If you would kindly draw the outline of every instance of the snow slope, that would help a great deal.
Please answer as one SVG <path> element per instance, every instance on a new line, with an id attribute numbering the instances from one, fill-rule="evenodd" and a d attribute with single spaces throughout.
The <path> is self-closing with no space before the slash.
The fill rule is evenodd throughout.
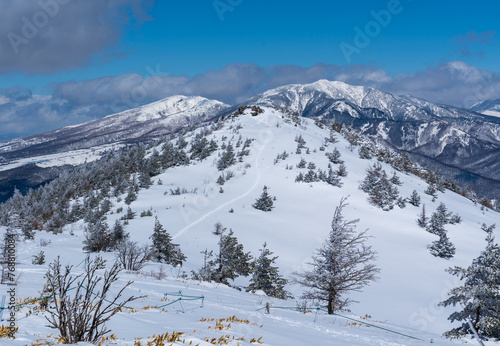
<path id="1" fill-rule="evenodd" d="M 46 156 L 75 151 L 85 158 L 86 150 L 93 148 L 98 151 L 106 150 L 110 145 L 117 147 L 126 143 L 154 138 L 194 125 L 213 118 L 218 112 L 226 107 L 223 103 L 199 97 L 188 97 L 179 95 L 166 98 L 153 103 L 78 125 L 70 126 L 42 134 L 18 138 L 7 141 L 0 142 L 0 172 L 24 164 L 23 160 L 40 161 L 46 161 L 45 167 L 61 165 L 60 160 L 53 160 Z M 65 164 L 72 164 L 75 160 L 68 160 Z"/>
<path id="2" fill-rule="evenodd" d="M 475 112 L 471 110 L 433 103 L 408 95 L 397 96 L 374 88 L 351 85 L 337 81 L 320 80 L 313 83 L 288 85 L 269 90 L 248 100 L 243 104 L 250 105 L 254 104 L 287 109 L 301 116 L 329 119 L 360 129 L 364 134 L 381 141 L 398 150 L 406 152 L 415 160 L 427 168 L 436 171 L 444 176 L 455 180 L 464 187 L 471 186 L 481 197 L 496 198 L 500 193 L 500 155 L 500 119 Z M 423 126 L 426 130 L 420 131 Z"/>
<path id="3" fill-rule="evenodd" d="M 500 112 L 496 111 L 484 111 L 483 114 L 491 116 L 500 117 Z"/>
<path id="4" fill-rule="evenodd" d="M 205 295 L 204 307 L 200 308 L 199 301 L 184 303 L 185 313 L 180 312 L 181 306 L 175 303 L 164 311 L 152 309 L 131 313 L 124 312 L 117 315 L 109 325 L 118 339 L 104 344 L 133 345 L 134 338 L 143 338 L 168 331 L 186 332 L 186 343 L 208 345 L 202 339 L 230 335 L 247 340 L 231 341 L 229 345 L 248 345 L 251 338 L 261 338 L 265 345 L 417 345 L 431 342 L 442 345 L 475 342 L 469 340 L 451 341 L 439 337 L 453 326 L 446 319 L 454 309 L 438 307 L 449 289 L 460 284 L 444 270 L 452 265 L 467 266 L 485 246 L 485 235 L 480 228 L 481 224 L 500 224 L 500 215 L 490 210 L 483 210 L 469 200 L 449 191 L 440 194 L 436 202 L 423 192 L 428 185 L 416 176 L 398 173 L 403 185 L 399 188 L 401 196 L 408 197 L 414 189 L 420 194 L 430 216 L 441 201 L 453 212 L 460 214 L 463 220 L 460 224 L 446 226 L 449 238 L 456 246 L 456 256 L 450 260 L 433 257 L 426 247 L 437 237 L 418 227 L 416 221 L 420 208 L 409 205 L 386 212 L 368 203 L 367 195 L 357 188 L 365 175 L 366 168 L 377 161 L 359 159 L 357 152 L 351 152 L 346 141 L 338 135 L 339 142 L 326 147 L 327 153 L 336 147 L 340 150 L 348 172 L 341 189 L 322 183 L 295 183 L 295 176 L 302 170 L 296 167 L 302 157 L 324 170 L 329 162 L 320 148 L 330 131 L 318 128 L 311 119 L 300 119 L 298 124 L 274 109 L 266 108 L 264 114 L 252 117 L 248 112 L 234 119 L 226 118 L 223 127 L 208 136 L 220 143 L 236 142 L 240 138 L 254 138 L 249 157 L 229 168 L 236 175 L 224 184 L 222 194 L 216 181 L 220 173 L 215 166 L 216 156 L 185 166 L 171 168 L 153 179 L 164 183 L 142 191 L 130 207 L 138 213 L 151 209 L 189 258 L 182 269 L 188 273 L 199 268 L 204 261 L 199 251 L 216 249 L 218 238 L 210 232 L 217 221 L 232 229 L 245 248 L 255 256 L 264 242 L 278 257 L 277 262 L 283 275 L 288 278 L 295 272 L 306 270 L 314 252 L 328 236 L 333 213 L 341 198 L 348 196 L 348 206 L 343 210 L 348 220 L 359 218 L 358 231 L 368 229 L 369 242 L 378 253 L 377 265 L 381 269 L 380 280 L 350 297 L 358 301 L 346 315 L 358 319 L 363 316 L 376 325 L 421 339 L 417 340 L 376 328 L 356 325 L 340 317 L 320 314 L 315 324 L 314 313 L 303 314 L 274 308 L 269 316 L 257 310 L 269 302 L 274 306 L 297 306 L 294 300 L 280 301 L 213 284 L 175 279 L 176 269 L 167 269 L 168 278 L 160 281 L 137 273 L 127 273 L 122 276 L 123 283 L 129 279 L 136 281 L 126 293 L 149 296 L 143 301 L 133 303 L 135 307 L 160 304 L 164 293 L 181 290 L 186 295 Z M 36 240 L 18 244 L 18 298 L 35 297 L 41 289 L 46 266 L 30 265 L 31 256 L 43 249 L 49 263 L 59 254 L 66 264 L 80 265 L 86 254 L 82 253 L 83 225 L 81 221 L 66 227 L 62 235 L 39 233 Z M 47 328 L 41 315 L 25 316 L 29 308 L 24 308 L 18 313 L 19 337 L 8 344 L 25 345 L 38 337 L 47 338 L 53 331 Z M 132 240 L 148 244 L 154 223 L 154 217 L 137 217 L 126 228 Z M 267 185 L 271 195 L 276 196 L 275 209 L 267 213 L 250 207 Z M 250 320 L 250 324 L 234 323 L 227 329 L 220 331 L 213 329 L 215 322 L 199 322 L 203 318 L 224 318 L 232 316 Z M 295 154 L 296 144 L 294 138 L 301 133 L 311 153 Z M 111 226 L 123 213 L 117 213 L 116 208 L 128 206 L 114 199 L 113 213 L 108 213 L 108 222 Z M 286 288 L 296 297 L 300 297 L 303 288 L 291 284 Z M 173 196 L 168 191 L 184 187 L 188 193 Z M 284 151 L 291 155 L 275 164 L 276 156 Z M 158 271 L 159 264 L 151 264 L 141 272 Z M 235 285 L 245 285 L 249 282 L 245 278 L 236 280 Z M 40 238 L 53 242 L 45 247 L 40 246 Z M 381 164 L 390 175 L 393 170 L 387 164 Z M 106 258 L 112 259 L 113 255 L 107 252 Z M 190 141 L 192 133 L 184 138 Z"/>

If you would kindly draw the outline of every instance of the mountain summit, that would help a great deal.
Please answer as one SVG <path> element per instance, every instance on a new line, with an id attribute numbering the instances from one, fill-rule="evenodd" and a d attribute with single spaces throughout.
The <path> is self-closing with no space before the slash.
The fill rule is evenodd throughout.
<path id="1" fill-rule="evenodd" d="M 278 87 L 257 95 L 238 105 L 232 106 L 200 97 L 174 96 L 138 108 L 115 114 L 94 121 L 41 134 L 0 142 L 0 190 L 8 197 L 15 187 L 24 190 L 57 176 L 65 165 L 74 165 L 100 157 L 102 152 L 128 144 L 158 138 L 221 116 L 230 114 L 242 106 L 259 106 L 283 109 L 303 117 L 336 121 L 356 128 L 363 134 L 388 145 L 397 150 L 406 152 L 416 161 L 423 165 L 459 182 L 463 186 L 470 186 L 482 196 L 498 198 L 500 189 L 500 118 L 457 107 L 436 104 L 409 95 L 399 96 L 370 87 L 350 85 L 339 81 L 320 80 L 310 84 L 295 84 Z"/>
<path id="2" fill-rule="evenodd" d="M 298 84 L 284 86 L 267 91 L 248 100 L 244 104 L 254 104 L 286 109 L 300 116 L 312 118 L 329 119 L 352 126 L 366 135 L 383 142 L 398 150 L 408 152 L 413 159 L 421 164 L 457 181 L 464 186 L 471 186 L 483 196 L 496 197 L 500 195 L 500 118 L 482 114 L 469 110 L 446 105 L 440 105 L 410 96 L 397 96 L 371 87 L 354 86 L 341 82 L 331 82 L 324 79 L 314 83 L 302 85 Z"/>

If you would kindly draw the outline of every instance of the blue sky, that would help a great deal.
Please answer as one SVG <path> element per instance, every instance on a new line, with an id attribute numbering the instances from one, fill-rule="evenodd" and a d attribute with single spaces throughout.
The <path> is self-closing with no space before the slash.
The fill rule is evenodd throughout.
<path id="1" fill-rule="evenodd" d="M 437 102 L 465 107 L 485 99 L 500 98 L 500 42 L 498 36 L 500 4 L 491 0 L 472 5 L 467 1 L 390 0 L 378 1 L 337 1 L 315 0 L 308 1 L 214 0 L 155 1 L 123 0 L 0 0 L 0 92 L 0 140 L 89 120 L 175 94 L 200 95 L 233 104 L 268 88 L 289 83 L 304 83 L 324 78 L 377 87 L 398 94 L 408 93 Z M 139 91 L 150 78 L 146 94 Z"/>

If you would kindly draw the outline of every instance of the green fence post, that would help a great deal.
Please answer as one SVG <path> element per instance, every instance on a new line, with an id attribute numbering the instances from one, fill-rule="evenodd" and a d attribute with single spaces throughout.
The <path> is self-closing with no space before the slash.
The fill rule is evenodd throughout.
<path id="1" fill-rule="evenodd" d="M 316 309 L 315 319 L 314 317 L 314 323 L 318 322 L 317 321 L 318 314 L 320 309 L 318 306 Z"/>

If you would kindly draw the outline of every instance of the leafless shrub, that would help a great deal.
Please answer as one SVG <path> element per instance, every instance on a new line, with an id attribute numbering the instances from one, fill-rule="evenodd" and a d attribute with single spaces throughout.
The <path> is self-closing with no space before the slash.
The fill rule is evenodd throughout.
<path id="1" fill-rule="evenodd" d="M 75 276 L 71 274 L 73 266 L 62 268 L 59 256 L 50 266 L 46 274 L 48 293 L 53 297 L 46 308 L 50 316 L 46 316 L 50 327 L 59 330 L 62 341 L 66 344 L 73 344 L 83 341 L 97 343 L 103 336 L 112 331 L 106 328 L 105 323 L 128 303 L 141 297 L 132 296 L 120 302 L 124 290 L 133 282 L 129 282 L 121 288 L 114 298 L 109 296 L 111 287 L 118 279 L 118 275 L 121 269 L 117 262 L 111 268 L 105 272 L 103 277 L 98 276 L 97 270 L 105 265 L 105 261 L 99 256 L 94 259 L 87 258 L 85 270 L 82 274 Z"/>
<path id="2" fill-rule="evenodd" d="M 41 247 L 45 247 L 51 244 L 51 240 L 48 240 L 48 241 L 42 238 L 41 240 L 40 238 L 39 245 Z"/>
<path id="3" fill-rule="evenodd" d="M 119 244 L 116 249 L 116 257 L 118 262 L 124 270 L 138 271 L 144 267 L 145 263 L 149 260 L 151 253 L 150 248 L 146 245 L 140 247 L 136 242 L 128 241 L 124 241 Z"/>
<path id="4" fill-rule="evenodd" d="M 164 269 L 163 265 L 161 265 L 158 272 L 152 271 L 145 273 L 142 274 L 146 276 L 147 277 L 152 277 L 157 279 L 158 280 L 162 280 L 167 277 L 167 275 Z"/>

